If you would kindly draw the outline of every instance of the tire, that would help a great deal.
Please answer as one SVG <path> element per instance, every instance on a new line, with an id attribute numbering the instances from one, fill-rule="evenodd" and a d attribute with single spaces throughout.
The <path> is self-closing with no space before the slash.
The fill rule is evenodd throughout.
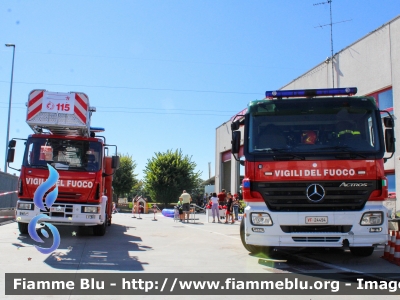
<path id="1" fill-rule="evenodd" d="M 106 232 L 107 223 L 108 223 L 107 219 L 107 215 L 105 215 L 105 219 L 103 223 L 104 224 L 94 226 L 93 229 L 93 234 L 96 236 L 104 236 Z"/>
<path id="2" fill-rule="evenodd" d="M 350 247 L 350 252 L 351 250 L 352 255 L 357 256 L 366 257 L 371 255 L 374 251 L 374 247 Z"/>
<path id="3" fill-rule="evenodd" d="M 249 245 L 245 242 L 245 236 L 244 223 L 244 219 L 242 219 L 240 225 L 240 237 L 244 248 L 252 254 L 268 254 L 270 251 L 270 247 L 263 246 Z"/>
<path id="4" fill-rule="evenodd" d="M 18 222 L 18 227 L 21 234 L 28 234 L 28 223 L 24 223 Z"/>
<path id="5" fill-rule="evenodd" d="M 86 229 L 86 227 L 84 226 L 79 226 L 78 229 L 78 235 L 84 235 L 88 233 L 85 233 Z"/>

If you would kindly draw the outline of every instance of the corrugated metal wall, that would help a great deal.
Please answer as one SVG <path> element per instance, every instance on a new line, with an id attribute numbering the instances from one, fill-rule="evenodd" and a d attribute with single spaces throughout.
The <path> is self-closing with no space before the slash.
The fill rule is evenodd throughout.
<path id="1" fill-rule="evenodd" d="M 13 175 L 2 172 L 0 172 L 0 194 L 7 192 L 16 191 L 17 189 L 18 181 L 18 177 Z M 11 194 L 5 195 L 0 195 L 0 209 L 3 208 L 15 208 L 18 197 L 16 192 Z"/>

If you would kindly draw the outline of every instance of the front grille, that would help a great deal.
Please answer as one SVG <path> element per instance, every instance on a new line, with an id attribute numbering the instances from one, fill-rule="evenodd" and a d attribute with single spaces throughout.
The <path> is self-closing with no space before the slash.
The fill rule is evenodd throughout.
<path id="1" fill-rule="evenodd" d="M 293 241 L 296 242 L 308 242 L 312 243 L 319 242 L 338 242 L 340 239 L 340 237 L 292 237 Z"/>
<path id="2" fill-rule="evenodd" d="M 347 233 L 351 231 L 352 227 L 352 225 L 328 225 L 320 226 L 322 225 L 315 226 L 309 225 L 311 226 L 280 226 L 283 232 L 288 233 L 317 233 L 315 232 L 322 233 Z"/>
<path id="3" fill-rule="evenodd" d="M 59 190 L 56 201 L 76 200 L 77 200 L 81 199 L 82 195 L 82 193 L 70 192 L 60 192 Z M 46 192 L 43 197 L 43 201 L 45 201 L 45 199 L 47 196 L 52 190 L 50 190 Z"/>
<path id="4" fill-rule="evenodd" d="M 59 192 L 58 195 L 57 200 L 70 199 L 81 199 L 79 198 L 83 195 L 79 193 L 63 192 Z"/>
<path id="5" fill-rule="evenodd" d="M 45 211 L 41 210 L 40 212 L 45 214 L 49 216 L 49 217 L 68 218 L 72 218 L 73 210 L 73 205 L 65 204 L 61 204 L 55 203 L 51 208 Z"/>
<path id="6" fill-rule="evenodd" d="M 251 190 L 258 191 L 263 197 L 266 204 L 271 211 L 340 211 L 361 210 L 365 204 L 373 190 L 381 188 L 380 181 L 367 181 L 363 180 L 357 181 L 318 181 L 287 182 L 251 182 Z M 321 201 L 311 201 L 307 197 L 307 188 L 314 183 L 322 186 L 325 191 L 325 195 Z M 367 186 L 354 186 L 350 187 L 349 183 L 362 183 Z"/>

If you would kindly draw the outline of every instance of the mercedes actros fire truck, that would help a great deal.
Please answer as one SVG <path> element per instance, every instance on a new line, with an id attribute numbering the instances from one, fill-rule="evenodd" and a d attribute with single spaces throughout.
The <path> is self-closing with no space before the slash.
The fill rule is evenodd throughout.
<path id="1" fill-rule="evenodd" d="M 353 96 L 357 92 L 357 88 L 340 88 L 338 89 L 288 90 L 267 91 L 265 99 L 250 102 L 245 114 L 235 116 L 232 125 L 232 154 L 237 154 L 243 150 L 245 161 L 240 162 L 245 166 L 245 175 L 242 184 L 243 198 L 246 204 L 244 216 L 240 228 L 241 239 L 245 248 L 252 253 L 267 251 L 275 247 L 348 247 L 353 255 L 366 256 L 373 254 L 374 246 L 386 243 L 388 236 L 388 217 L 383 202 L 388 196 L 387 180 L 384 171 L 384 163 L 392 156 L 395 149 L 394 122 L 389 112 L 379 110 L 373 97 Z M 242 139 L 240 126 L 244 126 Z M 244 142 L 241 150 L 241 138 Z"/>
<path id="2" fill-rule="evenodd" d="M 112 183 L 114 170 L 119 167 L 119 159 L 116 145 L 107 145 L 105 136 L 96 136 L 96 133 L 104 131 L 104 129 L 90 127 L 91 114 L 97 110 L 89 105 L 89 99 L 86 94 L 78 92 L 63 93 L 51 92 L 44 90 L 33 90 L 29 95 L 26 122 L 34 132 L 25 141 L 25 149 L 21 169 L 14 169 L 20 171 L 20 176 L 18 186 L 18 200 L 16 210 L 16 218 L 20 232 L 24 234 L 28 233 L 28 224 L 36 215 L 45 214 L 51 218 L 43 220 L 49 223 L 60 225 L 92 226 L 94 234 L 100 236 L 105 234 L 107 225 L 111 225 L 112 196 L 113 192 Z M 43 204 L 48 194 L 57 189 L 57 197 L 50 207 L 43 205 L 41 209 L 33 202 L 35 193 L 50 177 L 50 167 L 56 170 L 58 177 L 57 181 L 43 195 Z M 8 163 L 14 162 L 16 139 L 12 139 L 9 143 L 7 159 Z M 115 156 L 109 156 L 109 147 L 115 148 Z"/>

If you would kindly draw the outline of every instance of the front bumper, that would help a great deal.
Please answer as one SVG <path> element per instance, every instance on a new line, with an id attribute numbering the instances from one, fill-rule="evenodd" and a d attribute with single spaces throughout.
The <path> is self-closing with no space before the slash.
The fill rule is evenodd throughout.
<path id="1" fill-rule="evenodd" d="M 387 210 L 383 205 L 368 201 L 363 210 L 359 211 L 295 212 L 273 212 L 269 211 L 265 204 L 252 204 L 246 207 L 245 211 L 246 215 L 245 221 L 245 240 L 248 245 L 266 246 L 299 247 L 341 247 L 348 245 L 351 247 L 367 247 L 386 243 L 388 239 L 388 233 Z M 383 221 L 382 225 L 360 226 L 361 217 L 364 213 L 371 211 L 383 211 Z M 272 219 L 273 225 L 269 226 L 263 226 L 253 225 L 250 220 L 250 215 L 255 212 L 260 213 L 268 213 Z M 306 219 L 311 217 L 327 217 L 327 224 L 306 224 Z"/>
<path id="2" fill-rule="evenodd" d="M 56 225 L 64 225 L 87 226 L 93 226 L 103 224 L 105 221 L 105 209 L 107 200 L 105 196 L 101 204 L 97 205 L 93 205 L 69 203 L 55 203 L 50 209 L 50 211 L 43 211 L 41 210 L 30 202 L 20 200 L 17 202 L 16 219 L 19 222 L 24 223 L 28 223 L 36 216 L 40 214 L 48 215 L 50 219 L 47 218 L 39 219 L 38 222 L 44 222 Z M 82 206 L 88 206 L 98 208 L 98 213 L 82 213 Z M 20 203 L 32 204 L 33 208 L 32 210 L 18 209 Z"/>

